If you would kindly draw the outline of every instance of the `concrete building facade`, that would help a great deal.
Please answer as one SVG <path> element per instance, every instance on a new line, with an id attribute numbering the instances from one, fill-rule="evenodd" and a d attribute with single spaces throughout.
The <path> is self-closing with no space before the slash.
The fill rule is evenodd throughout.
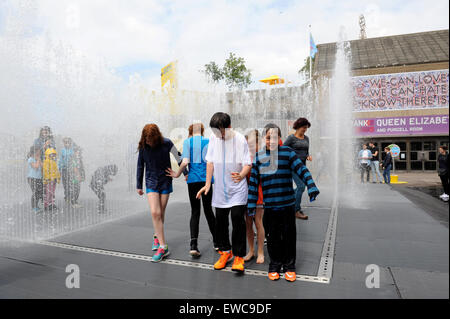
<path id="1" fill-rule="evenodd" d="M 350 41 L 353 102 L 354 131 L 359 143 L 373 141 L 380 151 L 390 144 L 397 144 L 402 151 L 396 161 L 396 169 L 411 171 L 415 170 L 432 171 L 437 169 L 438 149 L 440 145 L 449 145 L 449 128 L 448 73 L 449 30 L 435 31 Z M 314 78 L 316 82 L 332 77 L 336 52 L 336 43 L 318 44 L 314 65 Z M 383 153 L 379 160 L 384 158 Z"/>

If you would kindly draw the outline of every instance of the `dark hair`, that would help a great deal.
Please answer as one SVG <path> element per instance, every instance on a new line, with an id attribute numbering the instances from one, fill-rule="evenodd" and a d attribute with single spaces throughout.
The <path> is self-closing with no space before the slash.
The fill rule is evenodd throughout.
<path id="1" fill-rule="evenodd" d="M 307 126 L 309 128 L 311 127 L 311 123 L 305 118 L 299 118 L 294 122 L 293 127 L 293 129 L 296 130 L 304 126 Z"/>
<path id="2" fill-rule="evenodd" d="M 118 168 L 116 164 L 111 164 L 113 165 L 108 165 L 107 167 L 107 171 L 113 175 L 115 176 L 117 174 L 118 170 Z"/>
<path id="3" fill-rule="evenodd" d="M 27 155 L 28 159 L 29 158 L 36 155 L 39 152 L 41 152 L 41 149 L 35 146 L 31 146 L 29 151 Z"/>
<path id="4" fill-rule="evenodd" d="M 264 128 L 264 136 L 266 136 L 268 131 L 271 129 L 276 129 L 278 130 L 278 134 L 279 138 L 283 137 L 281 135 L 281 131 L 279 127 L 275 124 L 274 123 L 271 123 L 267 124 Z"/>
<path id="5" fill-rule="evenodd" d="M 195 124 L 191 124 L 188 129 L 189 135 L 189 136 L 193 136 L 193 132 L 194 126 L 196 126 L 200 125 L 201 127 L 201 136 L 203 136 L 204 132 L 204 127 L 202 123 L 193 123 Z"/>
<path id="6" fill-rule="evenodd" d="M 151 147 L 156 147 L 162 144 L 163 142 L 163 137 L 160 131 L 158 126 L 155 124 L 148 124 L 143 127 L 140 142 L 139 140 L 138 150 L 141 150 L 145 148 L 145 145 L 149 145 Z"/>
<path id="7" fill-rule="evenodd" d="M 52 136 L 51 128 L 49 126 L 45 126 L 40 129 L 39 138 L 43 138 L 42 134 L 44 131 L 48 132 L 48 136 Z"/>
<path id="8" fill-rule="evenodd" d="M 226 113 L 221 112 L 217 112 L 211 117 L 210 124 L 209 124 L 211 128 L 221 129 L 225 129 L 231 126 L 231 119 L 229 115 Z"/>
<path id="9" fill-rule="evenodd" d="M 390 151 L 390 147 L 388 146 L 387 146 L 384 148 Z"/>
<path id="10" fill-rule="evenodd" d="M 441 148 L 445 151 L 449 150 L 447 149 L 449 148 L 445 145 L 442 145 L 438 147 Z"/>

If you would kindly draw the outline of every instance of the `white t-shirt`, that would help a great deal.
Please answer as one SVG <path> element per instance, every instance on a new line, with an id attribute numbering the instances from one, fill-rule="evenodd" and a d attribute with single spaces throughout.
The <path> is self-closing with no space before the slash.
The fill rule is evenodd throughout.
<path id="1" fill-rule="evenodd" d="M 218 138 L 213 134 L 210 135 L 208 150 L 205 158 L 207 162 L 212 162 L 214 165 L 214 185 L 212 203 L 212 207 L 223 208 L 229 208 L 235 206 L 247 204 L 248 196 L 248 188 L 246 178 L 242 179 L 239 183 L 235 183 L 231 177 L 231 172 L 241 172 L 244 166 L 252 164 L 247 142 L 243 135 L 234 131 L 234 136 L 226 140 Z"/>
<path id="2" fill-rule="evenodd" d="M 361 157 L 363 158 L 362 160 L 361 158 L 361 163 L 363 163 L 368 164 L 369 162 L 369 160 L 368 159 L 364 159 L 365 158 L 368 158 L 369 156 L 369 150 L 364 150 L 362 151 L 362 155 Z"/>

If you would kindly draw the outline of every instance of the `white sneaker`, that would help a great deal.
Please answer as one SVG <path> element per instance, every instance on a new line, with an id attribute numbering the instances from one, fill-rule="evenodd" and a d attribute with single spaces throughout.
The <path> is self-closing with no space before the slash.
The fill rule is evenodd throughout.
<path id="1" fill-rule="evenodd" d="M 445 193 L 444 193 L 438 197 L 442 198 L 441 199 L 447 196 L 449 196 Z"/>
<path id="2" fill-rule="evenodd" d="M 449 197 L 447 196 L 448 197 L 444 197 L 441 199 L 445 202 L 448 202 L 449 201 Z"/>

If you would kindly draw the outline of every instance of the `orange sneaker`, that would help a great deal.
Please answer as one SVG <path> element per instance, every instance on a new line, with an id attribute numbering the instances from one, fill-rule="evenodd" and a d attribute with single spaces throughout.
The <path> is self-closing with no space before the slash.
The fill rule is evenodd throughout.
<path id="1" fill-rule="evenodd" d="M 294 272 L 286 272 L 285 275 L 285 279 L 288 281 L 292 282 L 296 281 L 296 273 Z"/>
<path id="2" fill-rule="evenodd" d="M 221 256 L 214 266 L 214 269 L 219 270 L 223 269 L 225 268 L 227 263 L 231 260 L 233 256 L 231 252 L 228 253 L 219 251 L 219 253 Z"/>
<path id="3" fill-rule="evenodd" d="M 245 258 L 236 256 L 233 263 L 232 267 L 232 271 L 240 272 L 244 272 L 244 259 Z"/>
<path id="4" fill-rule="evenodd" d="M 273 281 L 279 280 L 280 278 L 280 276 L 278 272 L 270 272 L 268 275 L 269 279 Z"/>

